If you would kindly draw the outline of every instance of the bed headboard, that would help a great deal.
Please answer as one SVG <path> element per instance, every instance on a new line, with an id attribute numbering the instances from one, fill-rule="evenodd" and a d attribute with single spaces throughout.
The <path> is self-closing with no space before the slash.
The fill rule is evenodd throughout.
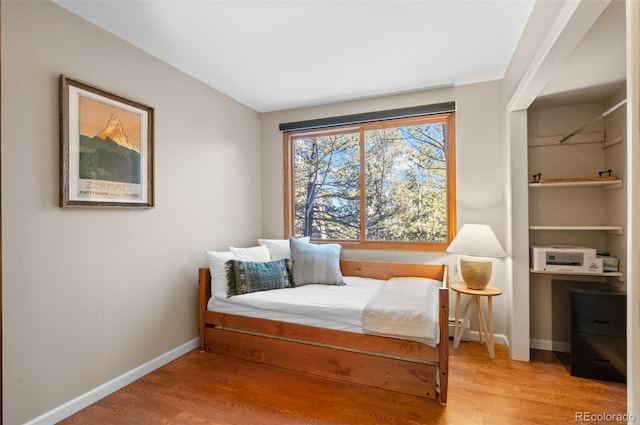
<path id="1" fill-rule="evenodd" d="M 359 276 L 377 279 L 389 279 L 393 277 L 421 277 L 435 279 L 443 282 L 443 285 L 448 287 L 448 270 L 447 265 L 421 264 L 413 263 L 403 263 L 353 260 L 341 260 L 341 270 L 343 275 L 348 276 Z"/>

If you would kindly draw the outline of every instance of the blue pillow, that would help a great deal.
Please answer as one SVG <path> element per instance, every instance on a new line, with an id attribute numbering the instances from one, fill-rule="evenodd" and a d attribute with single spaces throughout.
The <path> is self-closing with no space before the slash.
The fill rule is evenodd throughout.
<path id="1" fill-rule="evenodd" d="M 227 297 L 254 292 L 276 289 L 289 288 L 294 286 L 288 261 L 284 259 L 266 262 L 257 262 L 236 260 L 232 259 L 225 262 L 225 269 L 227 277 Z"/>
<path id="2" fill-rule="evenodd" d="M 314 244 L 298 239 L 290 238 L 291 255 L 292 263 L 292 273 L 294 285 L 299 286 L 311 284 L 345 285 L 340 269 L 340 260 L 341 246 L 338 244 Z"/>

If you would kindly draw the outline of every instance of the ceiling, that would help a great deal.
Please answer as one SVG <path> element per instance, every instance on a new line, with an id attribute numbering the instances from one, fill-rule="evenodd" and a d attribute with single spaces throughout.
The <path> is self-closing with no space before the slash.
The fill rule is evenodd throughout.
<path id="1" fill-rule="evenodd" d="M 507 1 L 502 0 L 338 1 L 291 0 L 285 1 L 208 0 L 190 1 L 129 0 L 53 0 L 59 5 L 259 112 L 266 112 L 432 88 L 499 79 L 503 76 L 534 4 L 533 0 Z"/>
<path id="2" fill-rule="evenodd" d="M 422 0 L 404 1 L 238 0 L 232 1 L 210 0 L 53 0 L 63 7 L 238 101 L 261 113 L 419 90 L 499 79 L 503 77 L 536 0 Z M 624 84 L 625 74 L 624 2 L 614 0 L 554 78 L 548 84 L 534 105 L 540 106 L 555 103 L 599 100 Z"/>

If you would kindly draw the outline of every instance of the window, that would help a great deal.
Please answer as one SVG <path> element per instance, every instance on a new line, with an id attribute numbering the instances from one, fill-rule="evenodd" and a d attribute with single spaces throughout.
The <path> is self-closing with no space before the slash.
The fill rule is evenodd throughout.
<path id="1" fill-rule="evenodd" d="M 445 250 L 455 233 L 455 189 L 454 112 L 416 117 L 395 119 L 343 126 L 286 132 L 284 136 L 285 152 L 285 227 L 293 237 L 310 236 L 313 240 L 338 242 L 350 247 L 404 249 Z"/>

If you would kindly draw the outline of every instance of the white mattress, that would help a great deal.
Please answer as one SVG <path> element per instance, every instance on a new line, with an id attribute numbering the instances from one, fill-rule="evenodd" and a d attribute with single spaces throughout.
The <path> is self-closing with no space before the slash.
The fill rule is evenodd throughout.
<path id="1" fill-rule="evenodd" d="M 363 333 L 362 322 L 362 314 L 367 304 L 385 282 L 381 280 L 350 276 L 344 276 L 346 285 L 340 286 L 312 284 L 299 287 L 256 292 L 228 297 L 218 296 L 211 297 L 207 305 L 208 310 L 288 322 L 354 332 Z M 438 342 L 422 338 L 407 338 L 435 346 Z"/>

